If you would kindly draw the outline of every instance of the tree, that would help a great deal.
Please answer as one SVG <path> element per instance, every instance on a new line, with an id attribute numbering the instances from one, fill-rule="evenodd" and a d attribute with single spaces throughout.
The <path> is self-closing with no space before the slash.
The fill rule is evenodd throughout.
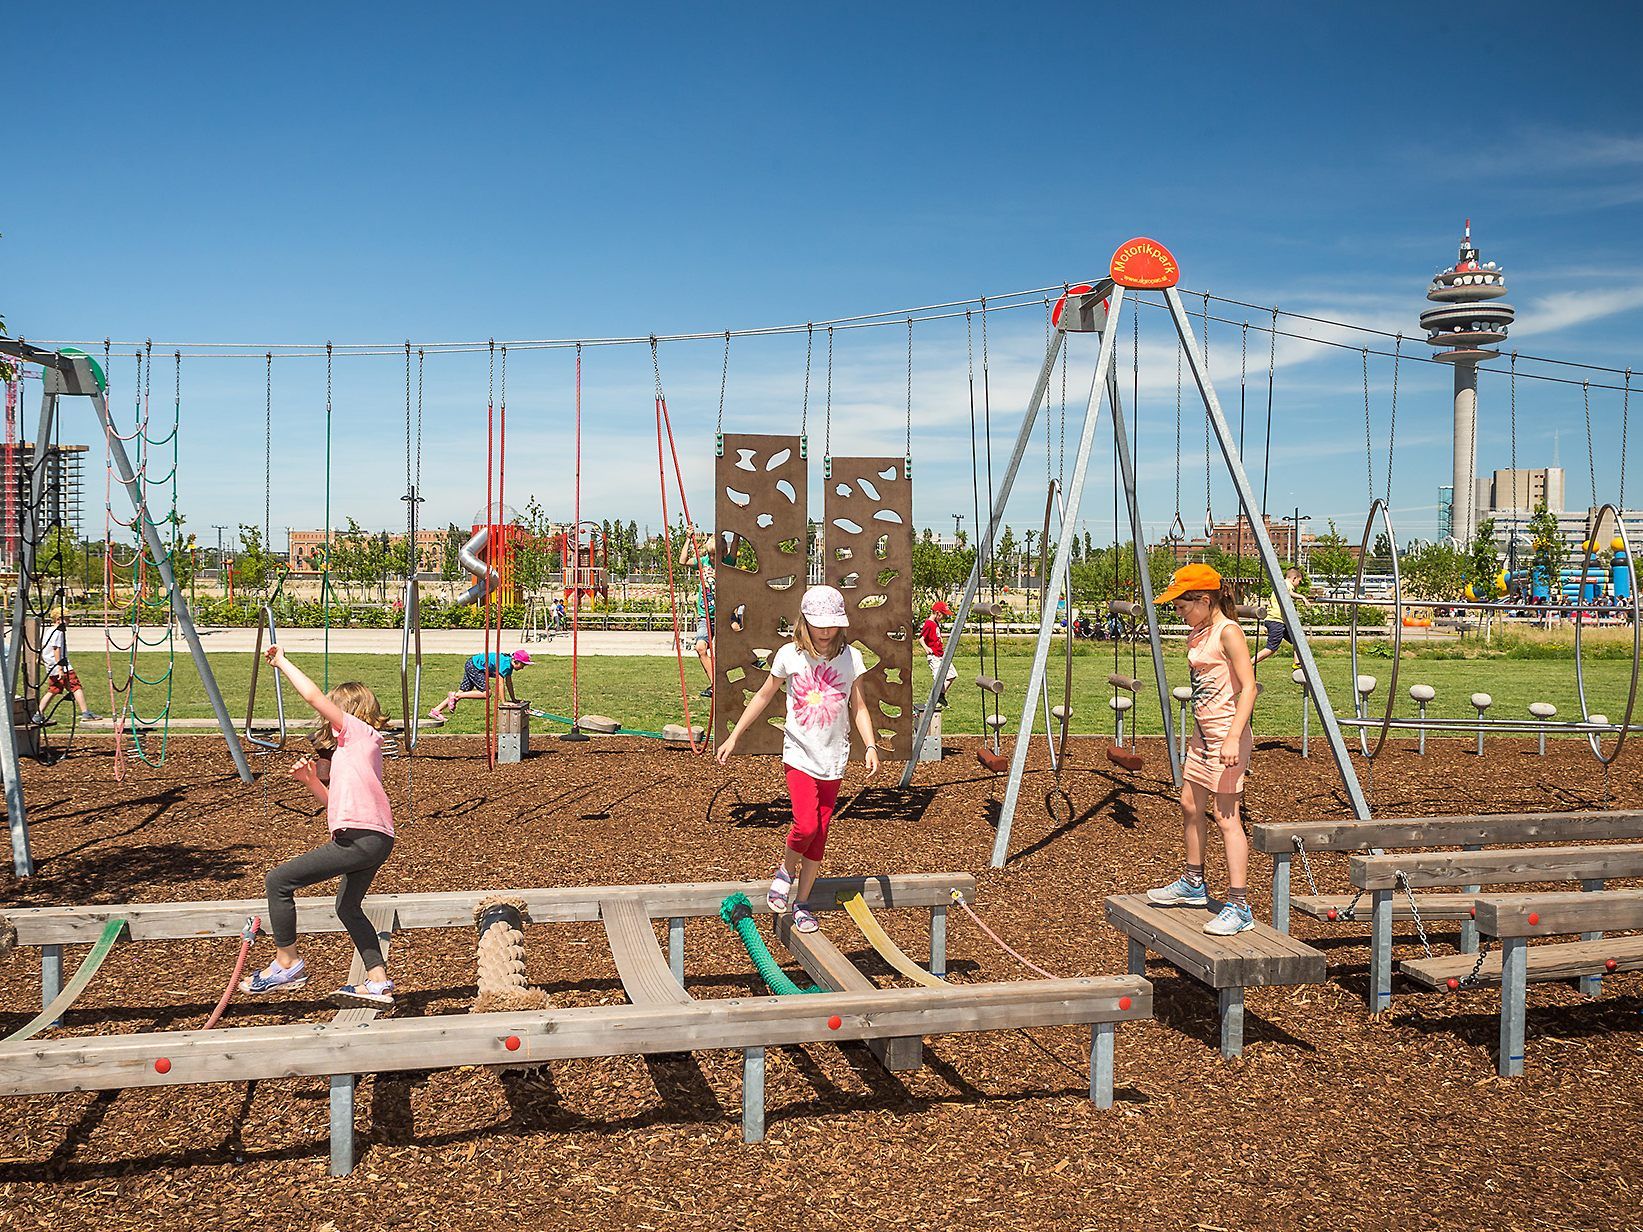
<path id="1" fill-rule="evenodd" d="M 1465 559 L 1459 549 L 1449 543 L 1413 543 L 1404 551 L 1401 572 L 1406 589 L 1412 598 L 1434 601 L 1457 600 L 1462 596 L 1465 583 Z"/>
<path id="2" fill-rule="evenodd" d="M 1310 567 L 1312 572 L 1323 577 L 1330 588 L 1335 588 L 1349 575 L 1356 574 L 1357 563 L 1345 539 L 1339 533 L 1334 520 L 1330 518 L 1328 534 L 1316 537 L 1310 556 Z"/>
<path id="3" fill-rule="evenodd" d="M 1371 553 L 1371 559 L 1379 565 L 1389 568 L 1394 552 L 1390 537 L 1384 529 L 1375 536 Z"/>
<path id="4" fill-rule="evenodd" d="M 1498 572 L 1498 557 L 1494 541 L 1495 519 L 1489 518 L 1479 523 L 1473 540 L 1466 554 L 1466 580 L 1477 600 L 1486 600 L 1493 596 Z"/>
<path id="5" fill-rule="evenodd" d="M 1014 580 L 1015 574 L 1012 564 L 1016 558 L 1017 546 L 1012 527 L 1006 525 L 998 541 L 991 561 L 993 580 L 1007 586 Z"/>
<path id="6" fill-rule="evenodd" d="M 1550 512 L 1547 505 L 1543 501 L 1535 509 L 1526 526 L 1531 543 L 1531 576 L 1543 582 L 1549 595 L 1555 597 L 1559 595 L 1561 570 L 1568 556 L 1567 546 L 1559 532 L 1556 516 Z"/>
<path id="7" fill-rule="evenodd" d="M 273 563 L 263 543 L 260 528 L 242 523 L 239 528 L 240 549 L 237 555 L 236 568 L 241 584 L 251 591 L 265 591 L 272 576 Z"/>
<path id="8" fill-rule="evenodd" d="M 458 580 L 462 574 L 459 557 L 460 551 L 470 537 L 468 533 L 454 523 L 449 523 L 446 529 L 443 542 L 440 575 L 442 580 L 449 582 Z"/>

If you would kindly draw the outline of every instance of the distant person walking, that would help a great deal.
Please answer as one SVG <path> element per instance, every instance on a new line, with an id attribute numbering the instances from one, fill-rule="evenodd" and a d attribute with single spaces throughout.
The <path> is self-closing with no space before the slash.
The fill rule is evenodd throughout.
<path id="1" fill-rule="evenodd" d="M 948 690 L 958 675 L 956 668 L 949 666 L 946 678 L 943 682 L 940 675 L 941 661 L 945 654 L 945 644 L 941 634 L 938 619 L 951 619 L 952 611 L 946 602 L 938 599 L 931 606 L 930 613 L 922 624 L 920 636 L 926 651 L 928 663 L 934 679 L 941 683 L 938 704 L 945 704 Z"/>
<path id="2" fill-rule="evenodd" d="M 1305 576 L 1298 568 L 1292 567 L 1275 584 L 1273 593 L 1269 600 L 1264 622 L 1266 634 L 1266 645 L 1255 654 L 1253 661 L 1256 665 L 1276 653 L 1284 641 L 1288 640 L 1293 648 L 1296 644 L 1294 634 L 1285 621 L 1278 593 L 1280 587 L 1293 598 L 1305 584 Z"/>

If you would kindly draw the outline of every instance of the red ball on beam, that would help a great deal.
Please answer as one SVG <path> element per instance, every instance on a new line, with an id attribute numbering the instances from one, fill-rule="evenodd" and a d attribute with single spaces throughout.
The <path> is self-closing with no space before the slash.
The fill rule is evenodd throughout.
<path id="1" fill-rule="evenodd" d="M 833 1015 L 828 1019 L 827 1023 L 829 1030 L 839 1030 L 842 1026 L 842 1021 L 841 1017 L 837 1015 Z"/>
<path id="2" fill-rule="evenodd" d="M 1118 1008 L 1122 1011 L 1128 1011 L 1132 1005 L 1132 999 L 1127 996 L 1122 996 L 1118 1002 Z"/>
<path id="3" fill-rule="evenodd" d="M 520 1049 L 522 1042 L 517 1035 L 510 1035 L 503 1040 L 504 1047 L 510 1051 L 516 1051 Z"/>
<path id="4" fill-rule="evenodd" d="M 156 1072 L 163 1075 L 169 1073 L 172 1067 L 171 1061 L 165 1057 L 160 1057 L 154 1061 L 154 1068 Z"/>
<path id="5" fill-rule="evenodd" d="M 1527 923 L 1531 926 L 1535 926 L 1539 924 L 1540 920 L 1539 914 L 1535 912 L 1530 912 L 1527 917 Z"/>

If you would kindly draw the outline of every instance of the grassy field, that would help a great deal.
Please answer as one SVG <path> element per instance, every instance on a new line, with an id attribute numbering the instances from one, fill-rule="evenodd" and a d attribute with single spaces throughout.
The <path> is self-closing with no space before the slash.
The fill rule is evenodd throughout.
<path id="1" fill-rule="evenodd" d="M 1417 683 L 1434 686 L 1438 696 L 1427 712 L 1433 717 L 1472 718 L 1469 695 L 1481 691 L 1494 696 L 1490 717 L 1526 718 L 1530 701 L 1548 701 L 1558 706 L 1560 718 L 1578 718 L 1573 654 L 1567 640 L 1514 634 L 1484 647 L 1474 642 L 1425 645 L 1406 651 L 1400 663 L 1397 714 L 1415 716 L 1407 687 Z M 584 657 L 578 667 L 582 711 L 609 715 L 631 728 L 652 729 L 681 720 L 678 671 L 673 657 Z M 1607 631 L 1586 647 L 1587 697 L 1592 710 L 1620 719 L 1631 674 L 1630 638 Z M 1097 644 L 1074 649 L 1074 732 L 1111 732 L 1107 675 L 1114 670 L 1111 645 Z M 1255 712 L 1259 731 L 1276 735 L 1300 732 L 1300 693 L 1290 678 L 1290 658 L 1283 652 L 1261 666 L 1263 690 Z M 397 655 L 332 654 L 330 681 L 358 679 L 375 689 L 390 714 L 399 715 L 400 681 Z M 560 714 L 570 713 L 570 660 L 544 656 L 517 677 L 516 691 L 539 709 Z M 965 642 L 943 724 L 948 734 L 973 734 L 981 731 L 981 695 L 972 683 L 979 671 L 973 646 Z M 1019 719 L 1021 700 L 1031 661 L 1030 641 L 1000 642 L 1000 673 L 1008 688 L 1000 700 L 1012 728 Z M 250 677 L 250 655 L 212 655 L 213 669 L 236 720 L 243 720 Z M 186 654 L 178 657 L 172 683 L 172 716 L 202 719 L 210 715 L 201 684 Z M 1344 644 L 1320 647 L 1319 664 L 1338 712 L 1349 708 L 1351 668 Z M 444 654 L 425 659 L 422 692 L 424 713 L 460 680 L 462 657 Z M 1379 678 L 1370 713 L 1380 716 L 1393 664 L 1390 658 L 1361 653 L 1360 670 Z M 94 709 L 105 711 L 109 697 L 100 662 L 87 655 L 80 663 Z M 709 702 L 698 695 L 707 682 L 692 657 L 684 664 L 693 720 L 701 722 Z M 483 731 L 483 707 L 466 702 L 444 730 L 459 733 Z M 1136 705 L 1143 734 L 1161 731 L 1158 707 L 1149 687 Z M 1187 673 L 1181 642 L 1165 643 L 1170 685 L 1185 684 Z M 139 686 L 139 711 L 156 714 L 164 702 L 165 686 Z M 1061 701 L 1061 647 L 1052 649 L 1050 677 L 1053 704 Z M 165 657 L 151 654 L 140 657 L 139 673 L 152 680 L 164 674 Z M 266 671 L 259 682 L 258 717 L 275 713 Z M 921 657 L 914 664 L 914 687 L 920 701 L 931 679 Z M 287 690 L 288 711 L 294 722 L 311 717 Z M 1151 661 L 1143 651 L 1135 675 L 1151 682 Z M 301 660 L 318 680 L 323 665 L 316 655 Z M 1119 671 L 1130 674 L 1128 647 L 1121 652 Z"/>

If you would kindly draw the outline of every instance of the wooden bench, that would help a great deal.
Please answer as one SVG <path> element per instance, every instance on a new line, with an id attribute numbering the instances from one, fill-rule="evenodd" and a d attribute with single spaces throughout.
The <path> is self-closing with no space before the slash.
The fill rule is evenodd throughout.
<path id="1" fill-rule="evenodd" d="M 1393 896 L 1400 891 L 1409 899 L 1417 888 L 1465 884 L 1470 887 L 1578 880 L 1587 892 L 1601 890 L 1608 879 L 1643 875 L 1643 844 L 1610 844 L 1561 847 L 1508 848 L 1451 852 L 1416 852 L 1350 857 L 1348 874 L 1353 885 L 1370 894 L 1372 922 L 1369 1003 L 1372 1012 L 1384 1010 L 1391 999 Z M 1478 911 L 1488 904 L 1488 897 L 1478 898 Z"/>
<path id="2" fill-rule="evenodd" d="M 1327 960 L 1321 952 L 1262 923 L 1229 938 L 1204 934 L 1203 927 L 1215 914 L 1204 907 L 1159 907 L 1140 895 L 1120 895 L 1105 899 L 1106 919 L 1128 938 L 1129 971 L 1132 975 L 1145 976 L 1147 951 L 1156 953 L 1185 974 L 1218 992 L 1222 1056 L 1230 1059 L 1241 1054 L 1243 1043 L 1244 993 L 1245 987 L 1323 982 L 1327 977 Z"/>
<path id="3" fill-rule="evenodd" d="M 1273 927 L 1288 933 L 1291 905 L 1306 914 L 1328 919 L 1329 910 L 1342 911 L 1353 896 L 1314 895 L 1291 897 L 1292 861 L 1296 855 L 1324 852 L 1366 852 L 1400 848 L 1443 847 L 1477 848 L 1486 845 L 1519 845 L 1540 842 L 1610 841 L 1643 838 L 1643 810 L 1554 813 L 1467 814 L 1425 817 L 1257 823 L 1252 827 L 1251 847 L 1273 858 Z M 1450 903 L 1439 905 L 1439 912 L 1452 908 L 1469 916 L 1469 908 Z M 1475 949 L 1475 942 L 1462 946 L 1469 951 Z M 1432 918 L 1459 918 L 1437 914 Z"/>
<path id="4" fill-rule="evenodd" d="M 1556 895 L 1511 895 L 1485 901 L 1479 905 L 1477 923 L 1481 934 L 1500 939 L 1502 1003 L 1499 1040 L 1498 1073 L 1507 1077 L 1522 1075 L 1525 1049 L 1527 984 L 1537 951 L 1549 952 L 1536 963 L 1543 972 L 1559 967 L 1562 973 L 1575 975 L 1606 970 L 1610 960 L 1617 970 L 1643 968 L 1643 938 L 1629 938 L 1621 942 L 1584 942 L 1531 947 L 1529 940 L 1551 936 L 1643 929 L 1643 889 Z"/>

